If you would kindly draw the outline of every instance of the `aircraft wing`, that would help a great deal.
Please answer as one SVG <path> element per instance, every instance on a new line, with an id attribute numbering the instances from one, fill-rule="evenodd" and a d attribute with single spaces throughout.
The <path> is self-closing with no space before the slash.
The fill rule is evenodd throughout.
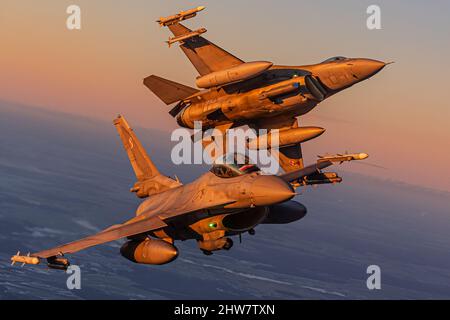
<path id="1" fill-rule="evenodd" d="M 167 226 L 166 223 L 157 217 L 152 217 L 144 220 L 128 223 L 122 225 L 114 226 L 94 235 L 63 245 L 57 247 L 32 254 L 31 257 L 47 258 L 56 256 L 61 254 L 74 253 L 93 246 L 109 242 L 123 238 L 162 228 Z"/>
<path id="2" fill-rule="evenodd" d="M 201 36 L 197 36 L 192 38 L 184 40 L 180 46 L 183 51 L 197 70 L 201 76 L 214 72 L 230 68 L 245 63 L 243 61 L 221 48 Z M 168 27 L 173 34 L 178 37 L 189 33 L 193 31 L 179 23 L 168 26 Z"/>
<path id="3" fill-rule="evenodd" d="M 279 148 L 279 161 L 280 165 L 285 172 L 290 172 L 298 170 L 303 168 L 304 166 L 301 143 L 292 146 L 282 147 Z M 280 131 L 286 130 L 298 127 L 298 123 L 297 119 L 289 116 L 286 117 L 280 116 L 274 118 L 262 119 L 258 120 L 251 125 L 252 128 L 257 130 L 262 129 L 272 130 L 273 129 L 277 129 Z"/>
<path id="4" fill-rule="evenodd" d="M 192 194 L 183 194 L 178 191 L 172 193 L 159 205 L 149 206 L 146 211 L 121 225 L 112 226 L 94 235 L 50 249 L 41 251 L 27 256 L 21 256 L 19 253 L 11 258 L 12 263 L 39 264 L 39 259 L 50 258 L 55 258 L 61 255 L 77 252 L 87 248 L 117 240 L 123 238 L 141 234 L 167 227 L 167 225 L 164 220 L 169 219 L 173 219 L 178 216 L 199 211 L 199 210 L 220 208 L 235 202 L 231 200 L 215 199 L 203 199 L 203 201 L 193 201 Z M 182 202 L 177 204 L 177 199 Z"/>

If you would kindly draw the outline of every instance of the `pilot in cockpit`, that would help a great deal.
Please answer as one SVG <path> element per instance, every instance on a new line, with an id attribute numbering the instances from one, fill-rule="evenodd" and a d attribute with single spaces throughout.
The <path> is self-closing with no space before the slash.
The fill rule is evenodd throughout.
<path id="1" fill-rule="evenodd" d="M 228 153 L 216 159 L 210 171 L 220 178 L 231 178 L 255 172 L 260 172 L 259 167 L 252 163 L 249 157 L 245 155 L 237 153 Z"/>

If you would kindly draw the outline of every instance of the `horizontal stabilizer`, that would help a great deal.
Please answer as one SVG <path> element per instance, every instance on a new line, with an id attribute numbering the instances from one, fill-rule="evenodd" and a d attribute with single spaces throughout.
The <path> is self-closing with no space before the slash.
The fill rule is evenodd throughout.
<path id="1" fill-rule="evenodd" d="M 199 90 L 160 77 L 152 75 L 144 79 L 144 85 L 148 88 L 160 99 L 166 104 L 169 105 L 184 99 L 200 91 Z"/>

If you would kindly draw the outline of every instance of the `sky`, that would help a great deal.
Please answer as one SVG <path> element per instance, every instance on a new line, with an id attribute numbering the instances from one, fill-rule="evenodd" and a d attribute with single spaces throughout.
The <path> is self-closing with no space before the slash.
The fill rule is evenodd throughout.
<path id="1" fill-rule="evenodd" d="M 358 165 L 347 165 L 342 169 L 442 190 L 450 191 L 450 143 L 450 91 L 447 87 L 450 68 L 450 44 L 448 40 L 450 2 L 446 0 L 422 1 L 412 0 L 380 1 L 352 0 L 341 1 L 309 0 L 182 1 L 56 0 L 0 0 L 0 100 L 17 102 L 46 109 L 77 114 L 110 122 L 118 113 L 124 114 L 132 125 L 171 131 L 178 126 L 168 113 L 169 109 L 141 84 L 144 77 L 153 74 L 193 86 L 197 73 L 176 45 L 169 49 L 164 42 L 170 33 L 155 23 L 158 18 L 200 5 L 208 7 L 198 17 L 185 23 L 193 28 L 204 27 L 208 29 L 207 38 L 246 61 L 266 60 L 283 65 L 302 65 L 316 63 L 333 56 L 364 57 L 396 62 L 371 79 L 355 86 L 327 100 L 300 120 L 301 125 L 326 127 L 327 133 L 304 146 L 306 157 L 311 162 L 317 154 L 350 151 L 370 153 L 370 162 L 386 169 Z M 367 30 L 366 25 L 366 8 L 374 3 L 381 7 L 382 30 Z M 72 4 L 81 6 L 82 30 L 67 30 L 66 25 L 66 8 Z"/>

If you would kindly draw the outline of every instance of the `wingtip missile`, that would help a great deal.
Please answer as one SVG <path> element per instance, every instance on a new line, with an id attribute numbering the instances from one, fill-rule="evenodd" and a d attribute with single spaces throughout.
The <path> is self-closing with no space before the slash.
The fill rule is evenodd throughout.
<path id="1" fill-rule="evenodd" d="M 354 156 L 354 160 L 363 160 L 368 158 L 370 156 L 366 153 L 360 153 L 355 155 Z"/>
<path id="2" fill-rule="evenodd" d="M 351 154 L 347 153 L 345 154 L 330 155 L 322 156 L 318 156 L 318 158 L 317 162 L 323 162 L 327 161 L 332 162 L 338 162 L 342 164 L 344 162 L 365 160 L 370 156 L 366 153 L 355 153 Z"/>
<path id="3" fill-rule="evenodd" d="M 190 19 L 196 16 L 198 12 L 202 11 L 207 7 L 203 6 L 198 6 L 198 7 L 184 11 L 181 11 L 180 13 L 170 16 L 166 17 L 162 17 L 158 20 L 156 21 L 161 27 L 173 25 L 185 20 Z"/>
<path id="4" fill-rule="evenodd" d="M 20 251 L 18 251 L 17 254 L 11 257 L 11 265 L 13 265 L 16 263 L 22 263 L 22 268 L 25 264 L 29 264 L 36 265 L 40 263 L 40 259 L 37 257 L 31 256 L 31 254 L 29 252 L 26 256 L 20 255 Z"/>

